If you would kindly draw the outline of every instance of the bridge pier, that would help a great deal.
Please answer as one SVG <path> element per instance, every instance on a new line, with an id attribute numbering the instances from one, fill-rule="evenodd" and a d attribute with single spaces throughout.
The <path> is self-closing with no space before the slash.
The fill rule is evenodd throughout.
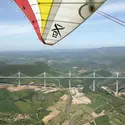
<path id="1" fill-rule="evenodd" d="M 18 86 L 22 85 L 21 84 L 20 79 L 20 72 L 18 72 Z"/>
<path id="2" fill-rule="evenodd" d="M 59 89 L 61 87 L 59 78 L 57 78 L 57 80 L 59 84 Z"/>
<path id="3" fill-rule="evenodd" d="M 44 72 L 44 87 L 46 90 L 46 72 Z"/>
<path id="4" fill-rule="evenodd" d="M 93 92 L 95 92 L 95 71 L 93 74 Z"/>
<path id="5" fill-rule="evenodd" d="M 69 89 L 71 89 L 71 72 L 69 70 Z"/>
<path id="6" fill-rule="evenodd" d="M 117 71 L 117 75 L 116 86 L 116 95 L 118 95 L 118 92 L 119 88 L 118 90 L 119 86 L 119 80 L 118 82 L 119 73 Z"/>

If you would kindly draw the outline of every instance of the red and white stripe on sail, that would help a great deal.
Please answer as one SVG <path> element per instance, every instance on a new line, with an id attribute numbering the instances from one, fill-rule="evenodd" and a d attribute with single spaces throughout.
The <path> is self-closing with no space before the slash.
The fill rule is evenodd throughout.
<path id="1" fill-rule="evenodd" d="M 28 0 L 29 3 L 33 11 L 36 18 L 36 20 L 39 26 L 35 28 L 40 28 L 40 32 L 42 32 L 42 31 L 41 27 L 42 29 L 41 23 L 42 25 L 41 20 L 41 16 L 38 4 L 38 1 L 36 0 Z"/>
<path id="2" fill-rule="evenodd" d="M 34 11 L 32 8 L 32 7 L 28 0 L 15 0 L 16 3 L 24 13 L 27 17 L 33 26 L 35 31 L 36 31 L 36 33 L 38 37 L 41 41 L 43 41 L 42 38 L 40 28 L 39 29 L 40 24 L 38 24 L 37 18 L 39 18 L 35 16 Z"/>

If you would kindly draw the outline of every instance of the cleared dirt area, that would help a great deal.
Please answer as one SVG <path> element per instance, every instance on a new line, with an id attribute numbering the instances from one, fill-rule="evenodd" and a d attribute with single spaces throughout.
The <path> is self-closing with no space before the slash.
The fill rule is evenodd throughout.
<path id="1" fill-rule="evenodd" d="M 0 85 L 0 89 L 7 89 L 8 87 L 8 85 Z"/>
<path id="2" fill-rule="evenodd" d="M 72 96 L 72 104 L 91 104 L 91 100 L 87 97 L 81 92 L 80 92 L 78 88 L 72 88 L 70 91 L 70 92 Z M 68 100 L 68 95 L 65 94 L 65 95 L 60 98 L 60 99 L 64 101 Z"/>
<path id="3" fill-rule="evenodd" d="M 90 123 L 86 123 L 83 125 L 90 125 Z"/>
<path id="4" fill-rule="evenodd" d="M 61 124 L 63 125 L 68 125 L 69 123 L 67 119 L 64 123 Z"/>
<path id="5" fill-rule="evenodd" d="M 15 91 L 21 91 L 31 89 L 31 90 L 40 91 L 41 90 L 40 86 L 37 86 L 33 85 L 35 86 L 26 85 L 22 85 L 20 86 L 15 86 L 17 87 L 13 86 L 8 86 L 8 88 L 7 89 L 12 92 Z"/>
<path id="6" fill-rule="evenodd" d="M 72 95 L 73 100 L 72 98 L 72 104 L 91 104 L 91 100 L 87 97 L 81 92 L 80 91 L 78 88 L 72 88 L 70 91 L 70 92 Z"/>
<path id="7" fill-rule="evenodd" d="M 58 91 L 58 89 L 54 88 L 49 89 L 51 90 L 47 90 L 43 93 L 49 93 Z"/>
<path id="8" fill-rule="evenodd" d="M 29 89 L 29 87 L 27 86 L 19 86 L 15 87 L 11 86 L 12 87 L 9 87 L 6 89 L 12 92 L 15 91 L 21 91 Z"/>
<path id="9" fill-rule="evenodd" d="M 46 109 L 49 111 L 51 111 L 49 115 L 46 116 L 41 120 L 46 124 L 51 120 L 58 116 L 63 109 L 64 111 L 67 103 L 66 101 L 59 100 L 61 101 L 59 101 L 54 105 Z"/>
<path id="10" fill-rule="evenodd" d="M 60 111 L 53 107 L 51 107 L 46 110 L 52 111 L 49 115 L 45 116 L 42 120 L 45 124 L 47 123 L 54 118 L 60 113 Z"/>
<path id="11" fill-rule="evenodd" d="M 104 109 L 100 114 L 96 114 L 94 111 L 92 114 L 93 118 L 97 118 L 102 116 L 105 115 L 104 111 L 105 113 Z"/>
<path id="12" fill-rule="evenodd" d="M 58 89 L 54 88 L 47 87 L 45 88 L 40 87 L 42 86 L 38 86 L 32 85 L 33 86 L 27 85 L 15 86 L 11 85 L 8 85 L 4 86 L 6 85 L 2 85 L 1 84 L 0 89 L 6 88 L 6 89 L 11 92 L 18 91 L 29 90 L 29 89 L 37 91 L 41 91 L 45 93 L 49 93 L 58 91 Z"/>
<path id="13" fill-rule="evenodd" d="M 64 94 L 66 95 L 63 95 L 60 99 L 64 101 L 67 101 L 68 99 L 68 95 Z"/>

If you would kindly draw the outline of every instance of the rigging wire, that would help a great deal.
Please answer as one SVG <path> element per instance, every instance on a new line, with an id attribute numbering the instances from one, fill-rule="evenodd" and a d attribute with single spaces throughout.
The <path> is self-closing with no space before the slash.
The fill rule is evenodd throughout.
<path id="1" fill-rule="evenodd" d="M 98 10 L 97 12 L 96 10 L 96 13 L 114 22 L 124 27 L 125 27 L 125 22 L 119 19 L 117 19 L 117 18 L 103 12 Z M 101 12 L 102 12 L 102 13 L 101 14 Z"/>
<path id="2" fill-rule="evenodd" d="M 117 18 L 106 13 L 102 11 L 99 10 L 97 11 L 108 16 L 115 19 L 116 20 L 121 21 L 119 22 L 125 23 L 125 21 L 123 21 Z"/>

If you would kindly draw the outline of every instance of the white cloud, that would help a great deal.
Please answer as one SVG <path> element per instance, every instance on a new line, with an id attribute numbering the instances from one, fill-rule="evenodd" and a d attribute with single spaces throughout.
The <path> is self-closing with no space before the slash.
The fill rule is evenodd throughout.
<path id="1" fill-rule="evenodd" d="M 102 11 L 110 13 L 116 13 L 125 12 L 125 1 L 123 2 L 115 2 L 114 0 L 114 3 L 108 3 L 104 5 L 101 9 Z"/>
<path id="2" fill-rule="evenodd" d="M 0 34 L 1 38 L 3 35 L 3 37 L 12 36 L 25 35 L 34 33 L 33 32 L 33 30 L 31 24 L 27 24 L 23 23 L 25 24 L 20 24 L 19 22 L 14 24 L 10 23 L 5 22 L 7 23 L 0 22 Z"/>

